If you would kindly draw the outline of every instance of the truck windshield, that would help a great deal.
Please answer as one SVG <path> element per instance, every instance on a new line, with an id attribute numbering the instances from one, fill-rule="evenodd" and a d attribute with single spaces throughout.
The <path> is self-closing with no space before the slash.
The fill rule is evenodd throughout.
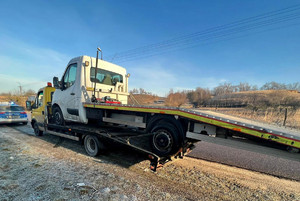
<path id="1" fill-rule="evenodd" d="M 90 74 L 90 78 L 91 82 L 95 82 L 108 85 L 114 85 L 118 82 L 123 83 L 123 76 L 119 74 L 105 70 L 101 69 L 98 68 L 97 71 L 96 81 L 95 78 L 95 72 L 96 68 L 95 67 L 91 67 Z"/>

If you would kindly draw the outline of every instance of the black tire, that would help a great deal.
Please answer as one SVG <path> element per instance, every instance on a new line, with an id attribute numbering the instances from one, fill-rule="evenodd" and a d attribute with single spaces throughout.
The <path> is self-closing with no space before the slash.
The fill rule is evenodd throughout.
<path id="1" fill-rule="evenodd" d="M 177 152 L 179 147 L 178 136 L 179 135 L 178 131 L 175 126 L 170 123 L 165 123 L 161 122 L 151 130 L 151 133 L 153 133 L 152 141 L 151 141 L 153 152 L 159 156 L 168 156 L 173 154 Z"/>
<path id="2" fill-rule="evenodd" d="M 29 123 L 27 122 L 22 122 L 23 125 L 27 125 Z"/>
<path id="3" fill-rule="evenodd" d="M 88 155 L 93 157 L 99 155 L 99 153 L 105 149 L 104 145 L 102 144 L 96 136 L 92 135 L 87 135 L 84 139 L 84 145 L 85 151 L 86 151 Z"/>
<path id="4" fill-rule="evenodd" d="M 33 126 L 34 132 L 35 135 L 38 136 L 42 136 L 43 135 L 43 131 L 41 131 L 39 130 L 37 122 L 34 122 Z"/>
<path id="5" fill-rule="evenodd" d="M 60 125 L 64 125 L 65 123 L 63 115 L 61 109 L 57 106 L 56 105 L 53 109 L 53 120 L 55 124 Z"/>

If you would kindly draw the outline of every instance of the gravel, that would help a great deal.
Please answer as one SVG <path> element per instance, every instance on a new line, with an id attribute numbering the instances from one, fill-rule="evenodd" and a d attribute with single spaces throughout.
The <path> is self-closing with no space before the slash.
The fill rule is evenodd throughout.
<path id="1" fill-rule="evenodd" d="M 47 135 L 40 137 L 34 137 L 30 126 L 0 126 L 0 200 L 54 200 L 58 201 L 67 200 L 192 200 L 300 200 L 300 183 L 233 167 L 191 158 L 178 159 L 169 163 L 155 173 L 148 170 L 149 161 L 143 159 L 143 157 L 129 150 L 116 150 L 104 155 L 95 158 L 87 156 L 81 146 L 70 140 L 59 141 L 58 137 Z"/>

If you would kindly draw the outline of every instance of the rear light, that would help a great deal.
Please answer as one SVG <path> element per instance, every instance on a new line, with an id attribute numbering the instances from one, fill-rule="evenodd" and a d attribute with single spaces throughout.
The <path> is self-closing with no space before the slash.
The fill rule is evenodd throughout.
<path id="1" fill-rule="evenodd" d="M 26 112 L 20 112 L 20 114 L 26 114 Z"/>
<path id="2" fill-rule="evenodd" d="M 0 114 L 5 114 L 5 112 L 0 112 Z"/>

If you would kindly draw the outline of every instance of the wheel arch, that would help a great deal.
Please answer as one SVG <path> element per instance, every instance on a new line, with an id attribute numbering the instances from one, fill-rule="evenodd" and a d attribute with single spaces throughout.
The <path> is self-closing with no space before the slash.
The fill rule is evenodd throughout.
<path id="1" fill-rule="evenodd" d="M 52 106 L 52 108 L 59 107 L 57 108 L 61 109 L 59 105 L 56 103 L 55 102 Z"/>
<path id="2" fill-rule="evenodd" d="M 170 124 L 174 125 L 177 130 L 179 134 L 178 138 L 181 143 L 183 144 L 184 142 L 184 135 L 185 137 L 184 130 L 184 126 L 183 126 L 181 121 L 180 120 L 175 118 L 175 116 L 171 115 L 164 115 L 158 114 L 153 116 L 149 119 L 149 120 L 147 124 L 146 131 L 148 133 L 159 123 L 165 122 Z"/>
<path id="3" fill-rule="evenodd" d="M 34 118 L 31 120 L 31 124 L 32 128 L 34 127 L 34 123 L 38 121 Z"/>
<path id="4" fill-rule="evenodd" d="M 62 110 L 60 106 L 58 105 L 60 104 L 54 103 L 51 107 L 51 115 L 53 115 L 53 112 L 54 108 L 59 108 L 63 115 L 64 115 Z"/>
<path id="5" fill-rule="evenodd" d="M 61 119 L 61 123 L 58 124 L 63 125 L 65 125 L 65 116 L 64 112 L 60 106 L 56 103 L 54 103 L 51 108 L 52 112 L 51 110 L 52 115 L 51 113 L 52 118 L 51 118 L 57 125 L 55 118 L 55 110 L 57 109 L 59 110 L 57 110 L 60 115 L 62 120 Z"/>

